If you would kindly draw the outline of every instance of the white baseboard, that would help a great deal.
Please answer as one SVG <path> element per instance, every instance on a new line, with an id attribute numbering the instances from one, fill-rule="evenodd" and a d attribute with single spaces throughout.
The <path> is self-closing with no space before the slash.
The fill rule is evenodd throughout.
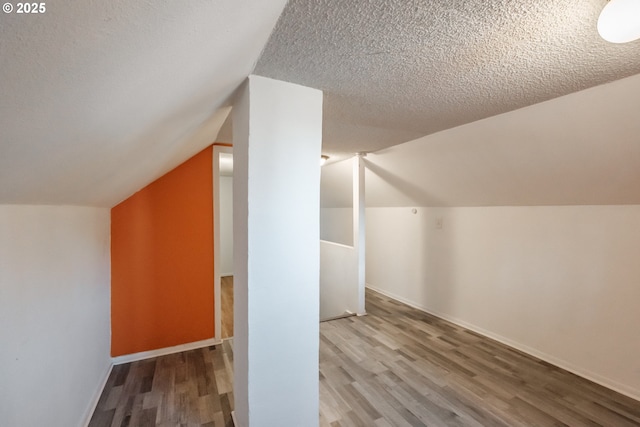
<path id="1" fill-rule="evenodd" d="M 320 319 L 321 324 L 323 322 L 324 322 L 336 320 L 345 318 L 350 317 L 357 316 L 358 314 L 350 312 L 351 311 L 346 311 L 345 313 L 340 315 L 326 318 Z"/>
<path id="2" fill-rule="evenodd" d="M 103 391 L 105 387 L 114 365 L 110 362 L 108 365 L 106 370 L 99 385 L 94 392 L 88 408 L 83 417 L 83 421 L 81 425 L 88 427 L 89 424 L 97 406 Z"/>
<path id="3" fill-rule="evenodd" d="M 110 360 L 112 360 L 113 365 L 117 365 L 146 359 L 170 354 L 192 350 L 213 345 L 217 345 L 222 343 L 222 340 L 213 338 L 205 340 L 159 349 L 114 357 Z"/>
<path id="4" fill-rule="evenodd" d="M 512 340 L 457 318 L 441 313 L 420 305 L 403 297 L 367 284 L 366 287 L 374 291 L 412 307 L 470 330 L 528 354 L 598 384 L 636 400 L 640 401 L 640 391 L 628 386 L 577 366 L 569 362 Z"/>

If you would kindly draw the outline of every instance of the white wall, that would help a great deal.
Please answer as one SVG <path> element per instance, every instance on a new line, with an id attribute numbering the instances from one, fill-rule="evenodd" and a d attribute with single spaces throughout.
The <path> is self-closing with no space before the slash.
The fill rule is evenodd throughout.
<path id="1" fill-rule="evenodd" d="M 323 169 L 321 183 L 321 202 L 332 200 L 332 191 L 351 189 L 340 193 L 351 195 L 351 203 L 344 199 L 341 204 L 349 204 L 351 207 L 329 207 L 321 208 L 320 225 L 321 242 L 320 243 L 320 319 L 325 320 L 351 313 L 361 315 L 365 314 L 365 205 L 364 195 L 365 191 L 365 173 L 363 156 L 358 155 L 350 159 Z"/>
<path id="2" fill-rule="evenodd" d="M 233 275 L 233 177 L 225 176 L 220 176 L 220 208 L 219 212 L 220 218 L 220 276 L 226 276 Z"/>
<path id="3" fill-rule="evenodd" d="M 324 241 L 320 241 L 320 321 L 338 317 L 350 313 L 359 313 L 358 262 L 358 252 L 355 247 Z"/>
<path id="4" fill-rule="evenodd" d="M 376 207 L 428 206 L 449 207 L 472 206 L 528 206 L 640 204 L 640 146 L 638 142 L 640 101 L 640 74 L 634 76 L 440 132 L 367 155 L 367 206 Z M 346 196 L 332 193 L 330 200 L 323 200 L 322 207 L 332 207 Z"/>
<path id="5" fill-rule="evenodd" d="M 345 160 L 325 165 L 321 168 L 320 221 L 320 236 L 322 240 L 353 246 L 353 238 L 354 234 L 353 225 L 354 221 L 353 212 L 354 203 L 353 188 L 354 178 L 353 157 Z"/>
<path id="6" fill-rule="evenodd" d="M 320 238 L 326 241 L 333 242 L 349 246 L 353 246 L 353 238 L 354 234 L 353 229 L 353 208 L 320 208 Z"/>
<path id="7" fill-rule="evenodd" d="M 67 427 L 81 425 L 90 414 L 94 398 L 99 394 L 110 365 L 109 349 L 110 331 L 110 217 L 108 209 L 76 207 L 28 206 L 1 205 L 0 213 L 0 425 L 9 426 L 34 427 L 38 426 Z"/>
<path id="8" fill-rule="evenodd" d="M 367 281 L 371 286 L 406 302 L 500 340 L 636 398 L 640 398 L 640 342 L 637 331 L 640 320 L 640 206 L 568 206 L 556 207 L 418 208 L 416 215 L 408 208 L 368 208 L 367 213 Z M 443 220 L 441 230 L 436 225 L 439 217 Z"/>
<path id="9" fill-rule="evenodd" d="M 349 158 L 344 160 L 324 165 L 321 169 L 321 181 L 320 202 L 321 208 L 349 207 L 353 207 L 353 159 Z"/>
<path id="10" fill-rule="evenodd" d="M 313 427 L 319 424 L 319 241 L 320 157 L 322 130 L 322 91 L 257 76 L 251 76 L 241 90 L 233 111 L 234 159 L 234 285 L 235 289 L 234 300 L 234 396 L 238 427 L 304 426 Z M 283 159 L 293 159 L 283 168 Z"/>

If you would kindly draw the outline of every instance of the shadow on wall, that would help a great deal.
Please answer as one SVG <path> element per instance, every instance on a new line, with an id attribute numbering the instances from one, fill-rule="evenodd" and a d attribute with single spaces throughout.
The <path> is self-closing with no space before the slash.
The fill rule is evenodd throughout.
<path id="1" fill-rule="evenodd" d="M 398 257 L 393 256 L 385 259 L 393 259 L 405 265 L 409 269 L 406 273 L 414 283 L 422 283 L 420 287 L 412 289 L 408 294 L 416 292 L 411 299 L 434 302 L 436 306 L 445 308 L 449 312 L 454 312 L 458 299 L 456 287 L 457 279 L 455 241 L 456 241 L 455 228 L 452 222 L 456 219 L 449 215 L 450 209 L 431 207 L 415 208 L 400 208 L 405 225 L 399 229 L 404 231 L 396 247 L 404 251 L 404 256 Z M 408 202 L 423 207 L 426 200 L 430 206 L 442 205 L 443 200 L 425 191 L 426 186 L 410 182 L 366 158 L 365 163 L 367 169 L 381 181 L 367 180 L 367 192 L 373 196 L 373 204 L 379 204 L 379 199 L 384 197 L 382 184 L 406 196 Z M 416 271 L 410 272 L 415 266 L 419 266 Z"/>
<path id="2" fill-rule="evenodd" d="M 428 201 L 429 205 L 437 206 L 442 204 L 443 201 L 426 192 L 422 187 L 400 177 L 374 163 L 365 157 L 365 165 L 367 169 L 385 183 L 408 198 L 413 203 L 417 205 L 423 205 L 424 201 Z M 376 183 L 367 179 L 367 193 L 373 195 L 372 184 Z M 381 188 L 381 196 L 383 191 Z"/>

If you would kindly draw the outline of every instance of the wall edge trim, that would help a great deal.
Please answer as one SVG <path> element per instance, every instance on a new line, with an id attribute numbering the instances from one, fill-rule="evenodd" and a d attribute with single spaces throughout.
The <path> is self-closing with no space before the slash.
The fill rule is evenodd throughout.
<path id="1" fill-rule="evenodd" d="M 214 338 L 208 339 L 159 349 L 146 351 L 130 354 L 113 357 L 111 359 L 113 365 L 118 365 L 165 355 L 192 350 L 213 345 L 218 345 L 222 343 L 222 340 Z"/>
<path id="2" fill-rule="evenodd" d="M 103 375 L 98 387 L 94 392 L 87 410 L 84 415 L 80 425 L 86 427 L 88 427 L 94 413 L 96 409 L 105 387 L 108 380 L 112 371 L 114 364 L 110 361 Z"/>
<path id="3" fill-rule="evenodd" d="M 421 305 L 417 304 L 410 300 L 395 294 L 366 284 L 367 288 L 419 310 L 475 332 L 532 356 L 542 360 L 597 384 L 626 396 L 635 400 L 640 401 L 640 391 L 598 374 L 582 368 L 564 360 L 535 349 L 502 336 L 470 323 L 442 313 L 434 311 Z"/>
<path id="4" fill-rule="evenodd" d="M 231 410 L 231 415 L 234 426 L 238 427 L 242 427 L 241 426 L 237 420 L 236 418 L 235 411 L 236 410 L 232 411 Z"/>

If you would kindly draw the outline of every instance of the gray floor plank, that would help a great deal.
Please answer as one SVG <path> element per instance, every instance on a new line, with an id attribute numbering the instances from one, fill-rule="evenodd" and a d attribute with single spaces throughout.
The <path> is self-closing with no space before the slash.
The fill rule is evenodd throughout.
<path id="1" fill-rule="evenodd" d="M 367 316 L 340 319 L 321 323 L 321 347 L 320 370 L 323 381 L 330 385 L 323 390 L 322 399 L 334 403 L 337 395 L 342 401 L 337 407 L 327 404 L 321 405 L 322 418 L 331 420 L 333 425 L 354 425 L 354 415 L 361 419 L 367 416 L 373 420 L 373 426 L 562 426 L 615 426 L 640 425 L 640 403 L 526 354 L 473 332 L 390 299 L 367 289 Z M 345 389 L 360 391 L 355 395 L 344 393 Z"/>
<path id="2" fill-rule="evenodd" d="M 368 290 L 367 295 L 367 316 L 346 318 L 320 323 L 320 427 L 344 427 L 497 426 L 640 426 L 640 403 L 517 350 Z M 205 427 L 232 427 L 233 391 L 233 339 L 219 345 L 114 367 L 90 423 L 90 427 L 157 426 L 191 425 Z"/>

